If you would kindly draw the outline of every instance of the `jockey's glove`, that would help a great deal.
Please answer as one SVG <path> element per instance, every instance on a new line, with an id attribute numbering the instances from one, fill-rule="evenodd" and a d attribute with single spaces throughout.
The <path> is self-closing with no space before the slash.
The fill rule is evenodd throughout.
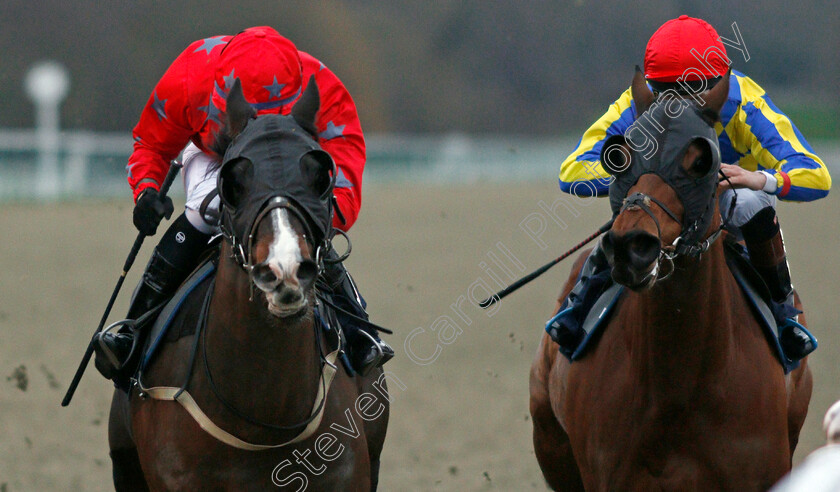
<path id="1" fill-rule="evenodd" d="M 138 198 L 133 213 L 133 222 L 136 228 L 142 233 L 147 236 L 154 236 L 158 226 L 163 218 L 170 218 L 174 210 L 173 201 L 167 196 L 161 197 L 155 189 L 151 188 L 147 188 Z"/>

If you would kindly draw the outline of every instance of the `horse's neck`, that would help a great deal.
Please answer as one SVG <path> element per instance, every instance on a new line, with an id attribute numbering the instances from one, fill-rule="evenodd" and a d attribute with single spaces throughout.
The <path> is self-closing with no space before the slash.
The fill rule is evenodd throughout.
<path id="1" fill-rule="evenodd" d="M 734 322 L 733 301 L 738 298 L 734 281 L 729 273 L 725 262 L 722 242 L 718 241 L 699 260 L 687 258 L 677 262 L 673 275 L 650 290 L 639 293 L 631 293 L 627 298 L 628 309 L 622 310 L 626 321 L 625 326 L 632 331 L 633 346 L 631 351 L 638 365 L 650 367 L 652 373 L 664 377 L 678 377 L 693 368 L 702 372 L 726 358 L 732 339 Z"/>
<path id="2" fill-rule="evenodd" d="M 320 360 L 311 311 L 295 321 L 281 321 L 269 314 L 260 294 L 256 291 L 252 301 L 248 275 L 228 258 L 223 250 L 208 319 L 206 339 L 208 363 L 211 367 L 214 380 L 218 380 L 227 388 L 237 388 L 239 395 L 230 395 L 233 400 L 253 401 L 255 395 L 264 395 L 262 408 L 256 408 L 256 413 L 267 413 L 276 416 L 278 412 L 306 416 L 318 388 L 320 373 Z"/>

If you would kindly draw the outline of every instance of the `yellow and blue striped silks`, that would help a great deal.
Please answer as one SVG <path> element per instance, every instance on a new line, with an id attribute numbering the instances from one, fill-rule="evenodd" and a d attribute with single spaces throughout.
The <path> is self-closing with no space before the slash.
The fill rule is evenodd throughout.
<path id="1" fill-rule="evenodd" d="M 827 168 L 795 126 L 773 103 L 762 88 L 748 77 L 732 70 L 729 97 L 721 111 L 721 121 L 716 125 L 720 146 L 722 162 L 738 165 L 747 170 L 766 170 L 774 172 L 778 186 L 775 194 L 781 199 L 791 201 L 812 201 L 826 196 L 831 186 L 831 179 Z M 635 120 L 635 107 L 629 88 L 609 108 L 605 114 L 586 130 L 575 149 L 562 164 L 559 178 L 561 191 L 581 196 L 602 195 L 607 194 L 610 178 L 599 162 L 602 145 L 608 136 L 623 134 Z"/>

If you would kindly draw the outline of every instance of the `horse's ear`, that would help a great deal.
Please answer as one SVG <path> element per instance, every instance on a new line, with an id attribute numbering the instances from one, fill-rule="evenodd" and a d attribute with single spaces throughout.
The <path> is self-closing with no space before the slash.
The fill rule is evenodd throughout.
<path id="1" fill-rule="evenodd" d="M 231 140 L 242 132 L 250 119 L 256 116 L 256 112 L 252 106 L 248 103 L 244 96 L 240 80 L 237 78 L 234 83 L 226 100 L 226 108 L 225 115 L 226 131 Z"/>
<path id="2" fill-rule="evenodd" d="M 635 68 L 635 72 L 631 86 L 631 92 L 633 100 L 635 104 L 635 112 L 637 118 L 643 114 L 652 104 L 654 101 L 654 94 L 648 87 L 643 73 L 638 64 Z"/>
<path id="3" fill-rule="evenodd" d="M 731 68 L 729 69 L 719 82 L 712 88 L 701 95 L 703 102 L 701 106 L 704 109 L 710 109 L 719 115 L 725 103 L 727 102 L 729 93 Z"/>
<path id="4" fill-rule="evenodd" d="M 311 189 L 323 200 L 329 198 L 331 195 L 336 177 L 336 170 L 334 162 L 330 155 L 326 151 L 320 150 L 312 150 L 303 155 L 300 160 L 300 164 L 301 174 L 307 186 Z"/>
<path id="5" fill-rule="evenodd" d="M 235 137 L 243 131 L 249 120 L 256 116 L 256 112 L 252 106 L 248 103 L 244 96 L 240 81 L 237 77 L 226 99 L 226 109 L 222 117 L 223 121 L 223 126 L 221 131 L 217 136 L 212 146 L 212 150 L 220 156 L 223 156 L 228 147 Z"/>
<path id="6" fill-rule="evenodd" d="M 317 134 L 315 123 L 316 115 L 320 106 L 320 97 L 318 88 L 313 74 L 309 80 L 306 89 L 291 111 L 294 120 L 303 128 L 313 136 Z"/>

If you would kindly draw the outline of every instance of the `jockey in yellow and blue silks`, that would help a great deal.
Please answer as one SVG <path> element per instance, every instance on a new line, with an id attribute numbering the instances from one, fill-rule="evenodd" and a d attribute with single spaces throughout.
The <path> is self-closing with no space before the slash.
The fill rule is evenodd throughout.
<path id="1" fill-rule="evenodd" d="M 724 45 L 714 28 L 703 20 L 682 15 L 663 24 L 651 37 L 646 48 L 644 64 L 645 77 L 655 96 L 669 92 L 691 99 L 711 87 L 728 74 L 730 85 L 728 100 L 723 107 L 716 128 L 719 140 L 722 164 L 721 170 L 729 180 L 721 182 L 720 202 L 722 209 L 731 203 L 732 187 L 737 188 L 737 200 L 728 225 L 729 232 L 744 240 L 752 263 L 767 285 L 775 302 L 792 302 L 792 289 L 781 232 L 775 212 L 776 199 L 800 202 L 815 200 L 826 196 L 831 186 L 831 178 L 825 165 L 788 117 L 777 108 L 759 85 L 742 73 L 729 70 L 731 64 Z M 559 178 L 561 190 L 579 196 L 607 195 L 611 178 L 601 165 L 600 155 L 604 142 L 611 136 L 624 134 L 636 119 L 635 105 L 629 88 L 610 107 L 605 114 L 586 130 L 577 146 L 562 164 Z M 583 299 L 593 278 L 602 277 L 607 264 L 597 245 L 583 267 L 579 280 L 560 310 L 567 311 L 568 327 L 562 323 L 547 327 L 549 333 L 561 346 L 574 345 L 583 334 L 574 330 L 591 307 Z M 817 341 L 794 323 L 780 335 L 780 343 L 789 359 L 798 360 L 815 349 Z"/>
<path id="2" fill-rule="evenodd" d="M 761 171 L 769 174 L 772 178 L 769 188 L 771 193 L 783 200 L 802 202 L 824 198 L 829 192 L 831 180 L 825 165 L 791 121 L 773 103 L 760 86 L 744 74 L 734 70 L 730 76 L 730 96 L 721 112 L 721 121 L 716 124 L 720 147 L 722 162 L 732 164 L 748 171 Z M 603 142 L 612 135 L 622 135 L 636 119 L 629 87 L 610 107 L 607 112 L 586 130 L 576 148 L 562 164 L 559 178 L 561 190 L 578 196 L 605 195 L 609 187 L 609 176 L 603 169 L 599 160 Z"/>

